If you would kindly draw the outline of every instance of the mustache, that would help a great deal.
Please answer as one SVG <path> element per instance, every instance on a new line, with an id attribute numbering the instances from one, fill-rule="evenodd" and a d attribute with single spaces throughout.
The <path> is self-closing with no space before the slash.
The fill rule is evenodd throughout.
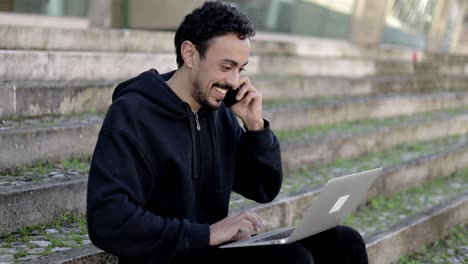
<path id="1" fill-rule="evenodd" d="M 223 89 L 233 89 L 233 87 L 231 85 L 223 83 L 216 83 L 212 85 Z"/>

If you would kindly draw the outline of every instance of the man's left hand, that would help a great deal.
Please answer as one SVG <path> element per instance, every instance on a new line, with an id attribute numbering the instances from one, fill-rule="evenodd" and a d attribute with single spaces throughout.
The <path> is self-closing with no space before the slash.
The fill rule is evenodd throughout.
<path id="1" fill-rule="evenodd" d="M 235 104 L 230 108 L 236 116 L 238 116 L 243 122 L 245 126 L 248 130 L 260 130 L 264 128 L 264 122 L 262 116 L 262 94 L 258 90 L 254 88 L 250 82 L 249 78 L 246 76 L 242 76 L 240 81 L 241 85 L 237 94 L 236 98 L 239 102 Z"/>

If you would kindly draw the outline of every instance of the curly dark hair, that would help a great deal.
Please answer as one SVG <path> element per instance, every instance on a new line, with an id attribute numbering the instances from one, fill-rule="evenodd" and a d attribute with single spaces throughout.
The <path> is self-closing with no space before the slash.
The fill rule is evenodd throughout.
<path id="1" fill-rule="evenodd" d="M 254 26 L 247 16 L 242 13 L 236 8 L 226 3 L 214 1 L 207 1 L 200 7 L 193 10 L 190 14 L 186 15 L 176 32 L 174 40 L 177 58 L 177 62 L 179 69 L 184 63 L 181 54 L 181 44 L 186 40 L 191 41 L 195 46 L 201 57 L 204 58 L 205 53 L 212 38 L 221 36 L 227 33 L 236 33 L 240 39 L 249 38 L 255 36 L 255 31 Z"/>

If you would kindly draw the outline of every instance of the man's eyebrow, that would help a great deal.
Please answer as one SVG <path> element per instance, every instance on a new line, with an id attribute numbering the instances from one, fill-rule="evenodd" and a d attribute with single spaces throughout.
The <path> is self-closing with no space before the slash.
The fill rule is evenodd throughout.
<path id="1" fill-rule="evenodd" d="M 224 62 L 228 62 L 232 64 L 237 67 L 239 64 L 239 63 L 231 59 L 223 59 L 220 61 Z M 242 65 L 242 67 L 246 66 L 248 63 L 248 61 Z"/>

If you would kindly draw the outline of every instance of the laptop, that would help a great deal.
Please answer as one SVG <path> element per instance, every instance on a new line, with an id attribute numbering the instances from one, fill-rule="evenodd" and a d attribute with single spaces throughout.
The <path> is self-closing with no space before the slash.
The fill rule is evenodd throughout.
<path id="1" fill-rule="evenodd" d="M 382 167 L 373 169 L 347 175 L 330 179 L 324 187 L 317 198 L 312 202 L 310 206 L 303 215 L 301 221 L 297 226 L 283 227 L 275 229 L 241 240 L 224 244 L 218 247 L 225 248 L 259 246 L 291 243 L 329 229 L 342 224 L 345 219 L 352 211 L 356 209 L 363 199 L 365 199 L 368 189 L 381 173 Z"/>

